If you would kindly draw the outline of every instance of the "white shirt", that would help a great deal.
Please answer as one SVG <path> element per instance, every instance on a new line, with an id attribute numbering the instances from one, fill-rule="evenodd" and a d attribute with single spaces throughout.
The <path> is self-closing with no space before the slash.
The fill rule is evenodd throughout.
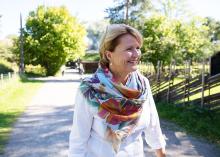
<path id="1" fill-rule="evenodd" d="M 161 130 L 158 115 L 152 95 L 149 83 L 146 78 L 148 94 L 147 99 L 144 104 L 142 113 L 136 128 L 132 132 L 121 144 L 119 151 L 116 155 L 114 151 L 111 144 L 105 140 L 105 136 L 104 136 L 107 125 L 104 119 L 100 118 L 96 113 L 97 113 L 96 109 L 87 103 L 88 103 L 79 90 L 77 93 L 75 100 L 75 107 L 74 112 L 73 123 L 70 135 L 69 142 L 69 157 L 144 157 L 142 134 L 144 132 L 146 141 L 152 149 L 164 148 L 166 144 L 163 136 Z"/>

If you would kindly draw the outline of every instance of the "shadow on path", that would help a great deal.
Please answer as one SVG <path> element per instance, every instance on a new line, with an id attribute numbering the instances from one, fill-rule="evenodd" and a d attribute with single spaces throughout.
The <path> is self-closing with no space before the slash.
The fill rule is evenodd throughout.
<path id="1" fill-rule="evenodd" d="M 72 105 L 65 105 L 61 107 L 56 107 L 52 108 L 44 105 L 44 111 L 37 107 L 33 107 L 29 108 L 29 112 L 25 113 L 22 117 L 19 118 L 18 122 L 15 126 L 13 133 L 13 139 L 9 143 L 10 147 L 7 147 L 4 157 L 63 157 L 67 155 L 68 145 L 68 141 L 70 129 L 72 122 L 73 109 Z M 34 113 L 31 111 L 35 110 Z"/>

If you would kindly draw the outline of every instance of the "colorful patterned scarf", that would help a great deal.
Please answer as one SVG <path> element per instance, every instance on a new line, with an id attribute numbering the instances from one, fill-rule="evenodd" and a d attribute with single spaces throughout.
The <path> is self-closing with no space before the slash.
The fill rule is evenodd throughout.
<path id="1" fill-rule="evenodd" d="M 146 84 L 142 75 L 137 71 L 131 73 L 129 77 L 125 86 L 121 84 L 117 84 L 114 79 L 110 71 L 106 68 L 98 68 L 95 74 L 90 78 L 85 78 L 80 85 L 80 89 L 84 96 L 87 100 L 90 105 L 97 108 L 97 112 L 98 116 L 105 120 L 107 124 L 106 139 L 111 142 L 115 152 L 118 152 L 122 140 L 126 138 L 132 131 L 135 127 L 141 114 L 142 110 L 142 106 L 147 97 L 147 93 Z"/>

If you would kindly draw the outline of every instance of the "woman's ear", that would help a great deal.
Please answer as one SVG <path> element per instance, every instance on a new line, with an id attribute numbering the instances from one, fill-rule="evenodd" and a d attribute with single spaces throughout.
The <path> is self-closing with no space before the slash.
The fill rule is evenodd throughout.
<path id="1" fill-rule="evenodd" d="M 112 57 L 112 52 L 108 51 L 106 51 L 105 54 L 106 58 L 110 61 Z"/>

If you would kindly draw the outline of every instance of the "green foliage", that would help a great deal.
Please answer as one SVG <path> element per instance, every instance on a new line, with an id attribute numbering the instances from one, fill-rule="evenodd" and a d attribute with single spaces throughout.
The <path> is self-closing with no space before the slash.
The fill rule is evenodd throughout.
<path id="1" fill-rule="evenodd" d="M 143 31 L 142 31 L 144 39 L 143 47 L 142 49 L 143 55 L 142 59 L 145 61 L 150 61 L 156 68 L 157 62 L 158 60 L 162 61 L 162 64 L 165 65 L 169 64 L 174 56 L 175 52 L 177 51 L 178 45 L 175 34 L 175 27 L 176 21 L 169 20 L 169 19 L 163 16 L 153 16 L 145 21 Z"/>
<path id="2" fill-rule="evenodd" d="M 220 39 L 220 21 L 217 21 L 212 18 L 208 17 L 207 17 L 205 22 L 205 26 L 206 24 L 209 28 L 209 36 L 211 37 L 211 41 L 216 42 L 214 41 L 219 41 Z"/>
<path id="3" fill-rule="evenodd" d="M 143 56 L 142 61 L 148 61 L 152 63 L 156 70 L 157 61 L 160 60 L 163 66 L 168 65 L 174 58 L 178 62 L 182 62 L 187 59 L 192 59 L 192 60 L 201 58 L 206 57 L 212 52 L 212 45 L 208 36 L 208 27 L 202 25 L 202 21 L 195 19 L 189 22 L 190 23 L 185 23 L 179 20 L 170 19 L 164 16 L 159 15 L 155 15 L 147 19 L 146 20 L 142 29 L 144 40 L 143 49 L 142 47 Z"/>
<path id="4" fill-rule="evenodd" d="M 17 37 L 12 35 L 10 36 L 9 36 L 2 40 L 0 40 L 0 58 L 6 60 L 10 62 L 14 62 L 15 60 L 15 56 L 12 51 L 14 37 L 15 38 Z"/>
<path id="5" fill-rule="evenodd" d="M 28 76 L 34 77 L 39 76 L 37 77 L 42 76 L 40 77 L 45 76 L 46 76 L 46 69 L 40 65 L 32 66 L 34 65 L 26 65 L 25 68 L 25 74 Z"/>
<path id="6" fill-rule="evenodd" d="M 0 73 L 4 73 L 13 72 L 13 69 L 11 63 L 5 60 L 0 59 Z"/>
<path id="7" fill-rule="evenodd" d="M 89 42 L 88 49 L 91 50 L 98 50 L 98 41 L 100 40 L 102 33 L 104 33 L 105 30 L 108 23 L 107 22 L 103 20 L 104 21 L 95 22 L 89 25 L 86 30 L 87 30 L 87 36 L 89 40 Z"/>
<path id="8" fill-rule="evenodd" d="M 161 103 L 157 103 L 157 107 L 160 117 L 170 120 L 176 123 L 187 131 L 194 134 L 195 135 L 203 137 L 213 142 L 220 144 L 220 131 L 219 133 L 220 125 L 219 121 L 220 119 L 220 115 L 219 113 L 210 111 L 206 109 L 199 108 L 195 106 L 190 106 L 186 107 L 176 106 L 170 104 L 159 102 Z"/>
<path id="9" fill-rule="evenodd" d="M 86 53 L 85 56 L 82 57 L 82 60 L 85 61 L 99 61 L 100 57 L 99 53 L 93 53 L 95 52 L 91 53 Z"/>
<path id="10" fill-rule="evenodd" d="M 212 43 L 213 43 L 214 47 L 214 50 L 217 51 L 215 52 L 220 51 L 220 21 L 217 21 L 209 17 L 207 17 L 206 20 L 207 20 L 204 24 L 209 27 L 209 29 L 208 33 Z"/>
<path id="11" fill-rule="evenodd" d="M 127 1 L 129 1 L 128 10 L 128 24 L 135 26 L 137 26 L 142 25 L 139 23 L 142 23 L 142 19 L 144 18 L 146 12 L 152 10 L 151 0 L 131 0 L 133 1 L 127 0 L 118 0 L 117 2 L 116 0 L 114 6 L 107 9 L 106 8 L 106 12 L 108 15 L 106 18 L 110 20 L 110 23 L 126 23 L 125 14 L 126 7 Z"/>
<path id="12" fill-rule="evenodd" d="M 189 14 L 190 14 L 190 10 L 187 9 L 187 0 L 157 0 L 157 3 L 154 5 L 155 11 L 156 12 L 169 18 L 179 19 L 180 18 L 188 18 Z"/>
<path id="13" fill-rule="evenodd" d="M 29 104 L 32 97 L 36 92 L 38 90 L 42 83 L 38 82 L 27 82 L 23 83 L 17 79 L 15 80 L 13 79 L 12 81 L 8 82 L 3 86 L 0 86 L 0 120 L 0 154 L 2 154 L 4 149 L 5 144 L 6 144 L 13 126 L 13 124 L 20 115 L 24 110 L 27 104 L 28 105 Z"/>
<path id="14" fill-rule="evenodd" d="M 190 60 L 188 59 L 195 60 L 199 60 L 203 58 L 205 58 L 209 56 L 213 53 L 213 49 L 212 44 L 208 35 L 208 31 L 209 29 L 207 26 L 203 25 L 204 21 L 204 19 L 199 18 L 195 18 L 188 23 L 182 23 L 180 22 L 176 25 L 176 29 L 177 41 L 179 45 L 177 54 L 184 60 Z"/>
<path id="15" fill-rule="evenodd" d="M 85 47 L 84 38 L 86 34 L 85 28 L 80 24 L 78 22 L 76 18 L 72 17 L 68 11 L 65 7 L 49 7 L 39 6 L 36 11 L 33 11 L 29 13 L 24 30 L 24 50 L 25 64 L 40 65 L 46 69 L 46 75 L 54 75 L 66 61 L 71 59 L 74 60 L 84 55 Z"/>

